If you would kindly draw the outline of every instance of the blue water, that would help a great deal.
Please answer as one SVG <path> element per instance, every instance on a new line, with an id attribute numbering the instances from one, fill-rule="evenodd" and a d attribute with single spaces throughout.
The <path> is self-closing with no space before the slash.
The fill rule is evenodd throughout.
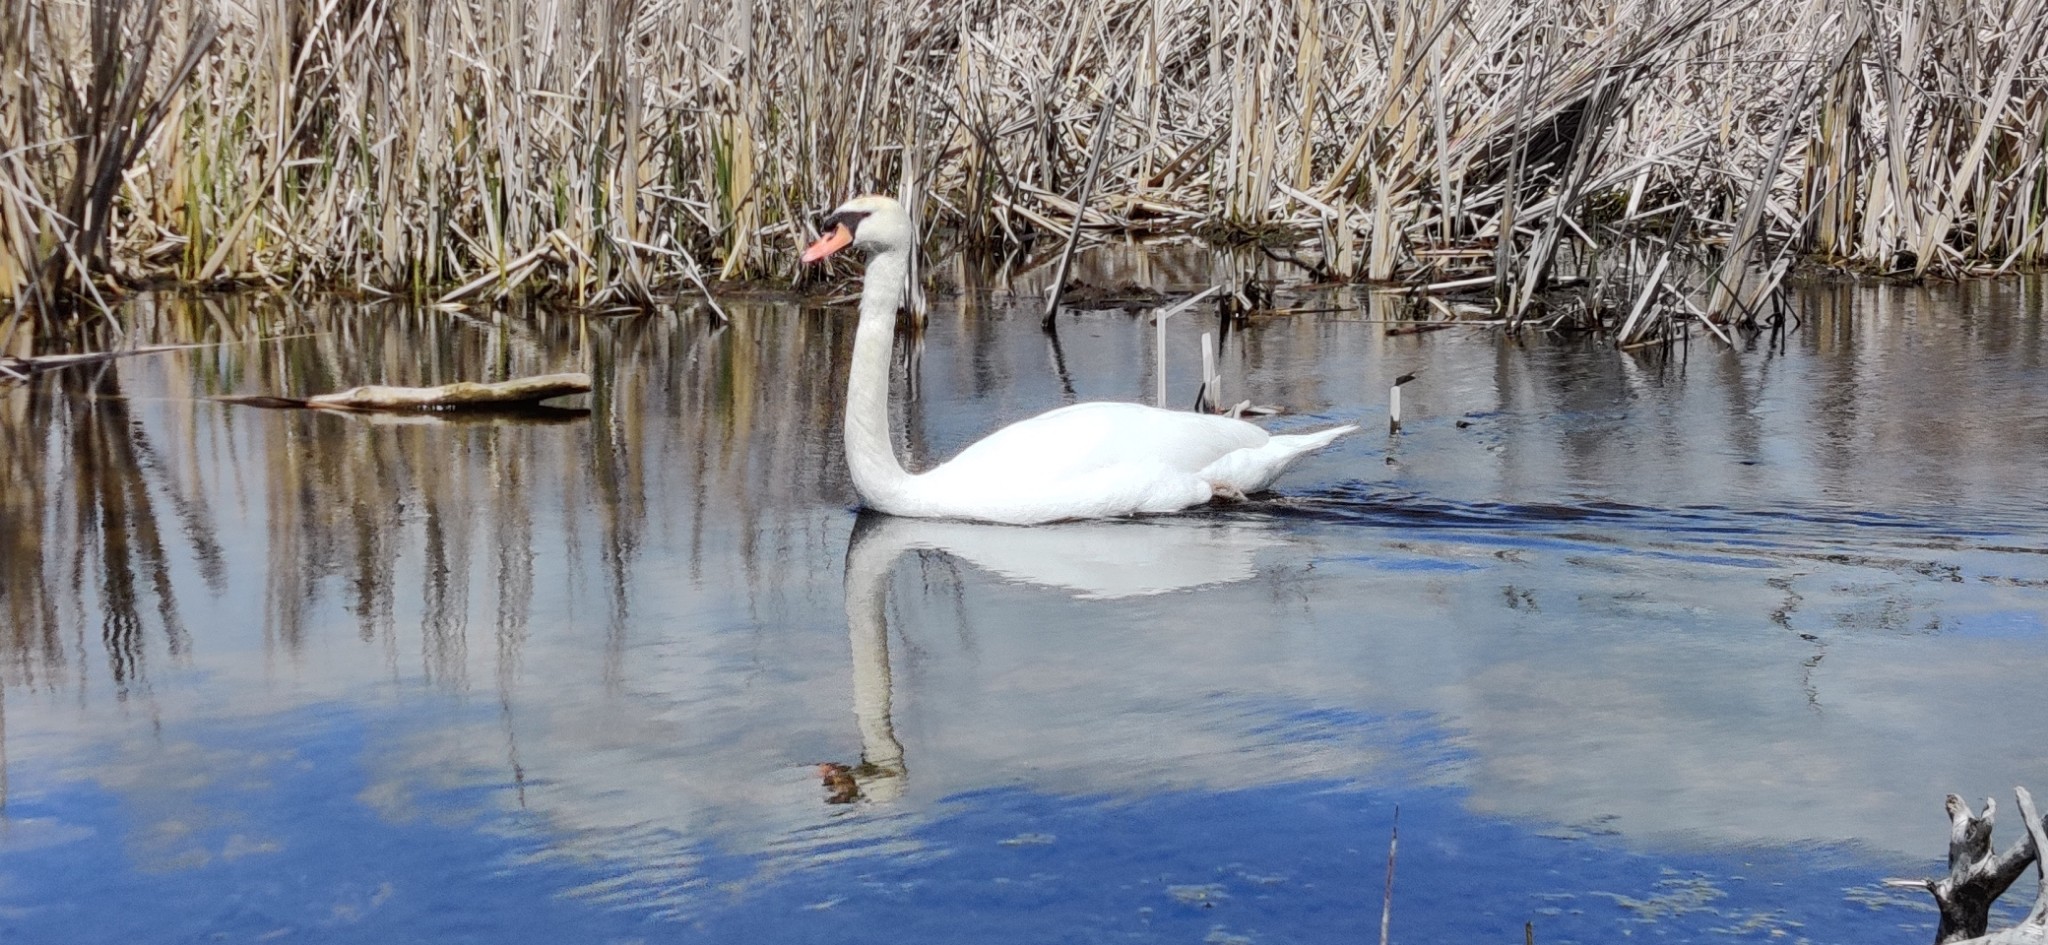
<path id="1" fill-rule="evenodd" d="M 219 725 L 161 733 L 202 753 L 267 759 L 262 765 L 214 774 L 206 819 L 167 830 L 143 801 L 39 765 L 15 770 L 0 871 L 0 931 L 8 942 L 116 943 L 237 941 L 519 943 L 674 941 L 828 943 L 877 933 L 900 943 L 944 943 L 991 937 L 1014 942 L 1335 942 L 1376 936 L 1396 820 L 1392 941 L 1512 940 L 1531 922 L 1540 942 L 1731 939 L 1830 942 L 1914 941 L 1932 936 L 1930 909 L 1872 887 L 1874 860 L 1845 849 L 1809 846 L 1701 854 L 1646 853 L 1600 832 L 1545 829 L 1470 813 L 1457 787 L 1295 782 L 1226 791 L 1170 791 L 1129 797 L 1055 796 L 1023 788 L 988 789 L 938 800 L 940 813 L 902 839 L 917 852 L 902 856 L 852 848 L 825 864 L 784 867 L 710 841 L 687 845 L 693 875 L 658 906 L 608 904 L 598 892 L 620 876 L 600 867 L 545 859 L 547 824 L 503 803 L 515 788 L 503 782 L 451 785 L 414 799 L 420 814 L 393 820 L 362 800 L 377 778 L 363 763 L 408 717 L 324 704 L 250 726 Z M 1340 737 L 1374 739 L 1375 719 L 1327 717 L 1314 720 Z M 1435 736 L 1403 749 L 1441 753 Z"/>
<path id="2" fill-rule="evenodd" d="M 1798 297 L 1806 324 L 1779 343 L 1630 355 L 1581 339 L 1462 330 L 1395 338 L 1352 316 L 1382 303 L 1350 289 L 1317 289 L 1335 315 L 1256 319 L 1225 337 L 1220 363 L 1235 392 L 1289 408 L 1276 430 L 1364 418 L 1368 427 L 1303 462 L 1261 501 L 1156 520 L 1017 529 L 860 516 L 835 435 L 848 326 L 844 309 L 734 298 L 726 329 L 671 315 L 599 320 L 529 311 L 451 313 L 337 303 L 142 300 L 124 314 L 136 340 L 215 344 L 0 388 L 0 688 L 0 942 L 1360 942 L 1376 941 L 1398 809 L 1391 941 L 1415 943 L 1627 941 L 1927 942 L 1934 922 L 1925 896 L 1879 884 L 1943 869 L 1948 792 L 2011 809 L 2015 784 L 2047 791 L 2048 628 L 2048 291 L 2039 280 L 1918 289 L 1825 287 Z M 916 463 L 942 457 L 998 424 L 1081 397 L 1149 398 L 1152 326 L 1123 314 L 1064 315 L 1057 359 L 1033 315 L 1033 276 L 962 303 L 941 293 L 916 371 L 920 396 L 897 395 L 904 450 Z M 596 375 L 585 413 L 461 420 L 308 414 L 220 404 L 216 394 L 304 395 L 358 382 L 435 383 L 562 370 Z M 1206 322 L 1170 322 L 1168 379 L 1184 389 Z M 1391 378 L 1418 369 L 1398 436 L 1375 424 Z M 2032 900 L 2024 879 L 2001 916 Z"/>

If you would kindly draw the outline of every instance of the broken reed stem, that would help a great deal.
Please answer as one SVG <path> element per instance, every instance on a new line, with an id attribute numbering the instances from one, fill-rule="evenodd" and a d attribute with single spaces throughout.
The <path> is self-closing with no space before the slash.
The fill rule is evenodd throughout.
<path id="1" fill-rule="evenodd" d="M 1041 323 L 1044 329 L 1052 330 L 1071 264 L 1081 236 L 1083 221 L 1107 145 L 1113 134 L 1113 123 L 1117 107 L 1117 97 L 1111 95 L 1105 97 L 1095 128 L 1093 145 L 1086 170 L 1077 195 L 1072 224 L 1049 291 Z"/>
<path id="2" fill-rule="evenodd" d="M 503 0 L 220 5 L 217 31 L 201 5 L 1 0 L 0 134 L 0 304 L 38 307 L 152 280 L 362 289 L 469 304 L 524 293 L 595 305 L 693 291 L 706 278 L 789 276 L 803 216 L 862 191 L 904 193 L 923 227 L 958 230 L 968 245 L 1011 244 L 1088 227 L 1319 241 L 1327 276 L 1440 283 L 1492 276 L 1503 313 L 1517 320 L 1566 243 L 1586 248 L 1616 227 L 1683 232 L 1730 245 L 1717 319 L 1750 294 L 1734 272 L 1757 258 L 1756 245 L 1791 246 L 1846 264 L 1943 276 L 2048 263 L 2048 0 L 1956 5 L 1929 0 L 1563 0 L 1540 8 L 1510 0 L 1400 1 L 1393 10 L 1264 0 L 1028 0 L 968 9 L 910 1 L 638 4 L 600 0 L 584 16 Z M 1119 137 L 1110 118 L 1125 93 L 1138 120 Z M 1701 55 L 1719 36 L 1740 34 L 1742 55 Z"/>
<path id="3" fill-rule="evenodd" d="M 1190 308 L 1219 291 L 1222 286 L 1211 287 L 1155 314 L 1155 405 L 1165 408 L 1168 398 L 1166 348 L 1166 324 L 1169 319 Z"/>
<path id="4" fill-rule="evenodd" d="M 1167 386 L 1166 337 L 1166 315 L 1162 314 L 1155 318 L 1155 406 L 1166 408 L 1168 392 Z"/>
<path id="5" fill-rule="evenodd" d="M 1199 412 L 1218 412 L 1222 403 L 1220 395 L 1220 378 L 1217 372 L 1217 352 L 1213 333 L 1204 332 L 1200 337 L 1201 367 L 1202 379 L 1198 392 L 1195 409 Z"/>
<path id="6" fill-rule="evenodd" d="M 1403 386 L 1416 378 L 1419 372 L 1409 372 L 1401 375 L 1396 378 L 1390 387 L 1389 404 L 1389 435 L 1400 433 L 1402 412 L 1401 401 L 1401 391 Z"/>

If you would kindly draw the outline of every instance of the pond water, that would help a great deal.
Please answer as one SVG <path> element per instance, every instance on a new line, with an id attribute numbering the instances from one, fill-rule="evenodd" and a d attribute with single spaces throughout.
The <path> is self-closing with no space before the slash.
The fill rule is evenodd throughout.
<path id="1" fill-rule="evenodd" d="M 1472 327 L 1390 338 L 1363 291 L 1293 289 L 1281 303 L 1315 311 L 1253 321 L 1221 345 L 1226 394 L 1285 407 L 1275 430 L 1364 417 L 1366 428 L 1296 466 L 1269 498 L 1175 517 L 1024 529 L 861 516 L 838 453 L 837 412 L 853 309 L 778 297 L 734 298 L 723 330 L 687 313 L 609 319 L 229 298 L 139 300 L 127 313 L 133 338 L 209 345 L 54 373 L 0 397 L 0 942 L 1364 942 L 1378 934 L 1395 827 L 1392 941 L 1611 942 L 1630 938 L 1922 943 L 1935 923 L 1924 896 L 1879 885 L 1942 868 L 1945 793 L 2010 802 L 2014 784 L 2048 791 L 2048 475 L 2048 284 L 2016 280 L 1943 287 L 1817 287 L 1794 297 L 1798 328 L 1730 350 L 1703 338 L 1668 355 Z M 1035 275 L 1011 280 L 943 268 L 901 419 L 913 462 L 940 460 L 997 425 L 1074 399 L 1151 397 L 1153 327 L 1120 311 L 1064 316 L 1056 349 L 1036 327 Z M 222 394 L 306 395 L 366 382 L 438 383 L 589 369 L 598 389 L 556 414 L 453 419 L 277 411 L 214 402 Z M 1086 277 L 1184 290 L 1207 283 L 1213 259 L 1185 251 L 1084 259 Z M 1169 389 L 1189 401 L 1206 317 L 1169 321 Z M 1400 434 L 1384 430 L 1388 384 L 1411 370 Z"/>

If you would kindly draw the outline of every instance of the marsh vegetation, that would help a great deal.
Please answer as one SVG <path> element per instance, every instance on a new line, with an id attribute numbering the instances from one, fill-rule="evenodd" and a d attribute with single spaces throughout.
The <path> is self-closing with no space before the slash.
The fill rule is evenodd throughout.
<path id="1" fill-rule="evenodd" d="M 2048 260 L 2048 14 L 2041 0 L 1629 0 L 1387 0 L 1050 0 L 832 3 L 574 2 L 3 0 L 0 89 L 0 291 L 17 309 L 103 299 L 118 287 L 159 281 L 330 288 L 459 302 L 525 292 L 583 305 L 643 302 L 708 279 L 789 278 L 811 214 L 857 191 L 903 193 L 938 246 L 1023 249 L 1041 235 L 1191 233 L 1268 241 L 1325 278 L 1481 285 L 1494 312 L 1519 320 L 1564 266 L 1588 280 L 1594 320 L 1636 335 L 1651 304 L 1717 322 L 1745 317 L 1800 258 L 1923 276 L 2003 271 Z M 1078 203 L 1096 145 L 1105 156 Z"/>

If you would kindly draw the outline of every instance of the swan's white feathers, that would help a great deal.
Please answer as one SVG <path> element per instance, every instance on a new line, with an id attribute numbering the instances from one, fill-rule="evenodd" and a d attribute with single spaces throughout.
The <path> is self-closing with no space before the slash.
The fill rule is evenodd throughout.
<path id="1" fill-rule="evenodd" d="M 1133 403 L 1090 402 L 1057 409 L 1003 428 L 964 449 L 956 458 L 912 479 L 914 486 L 898 506 L 882 509 L 896 514 L 977 519 L 1021 524 L 1175 511 L 1208 502 L 1215 494 L 1238 495 L 1263 491 L 1293 460 L 1354 428 L 1347 425 L 1310 434 L 1273 436 L 1249 422 L 1218 416 L 1166 410 Z"/>
<path id="2" fill-rule="evenodd" d="M 912 478 L 913 488 L 884 512 L 931 517 L 969 518 L 1018 524 L 1174 511 L 1209 501 L 1215 487 L 1201 471 L 1229 454 L 1255 451 L 1271 440 L 1266 431 L 1246 422 L 1222 417 L 1165 410 L 1134 403 L 1092 402 L 1063 407 L 1004 427 L 968 447 L 950 461 Z"/>
<path id="3" fill-rule="evenodd" d="M 1083 474 L 1135 461 L 1152 461 L 1193 474 L 1232 451 L 1263 446 L 1270 437 L 1264 430 L 1247 422 L 1224 417 L 1168 410 L 1126 402 L 1087 402 L 1056 409 L 999 429 L 967 447 L 940 468 L 990 479 L 1052 478 Z"/>

